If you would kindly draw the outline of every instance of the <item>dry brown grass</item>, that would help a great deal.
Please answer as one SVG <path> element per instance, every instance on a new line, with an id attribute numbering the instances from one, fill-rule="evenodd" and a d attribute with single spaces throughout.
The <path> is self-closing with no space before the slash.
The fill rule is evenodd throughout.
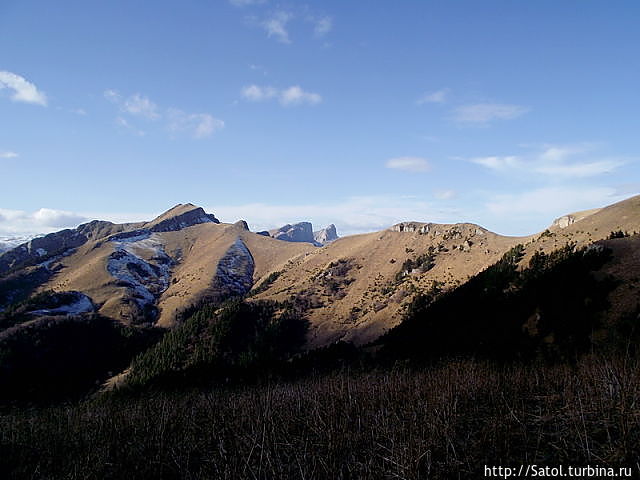
<path id="1" fill-rule="evenodd" d="M 76 405 L 33 411 L 11 411 L 0 414 L 0 470 L 9 478 L 204 478 L 254 479 L 295 478 L 368 479 L 391 478 L 482 478 L 484 465 L 543 464 L 631 466 L 638 473 L 636 462 L 640 453 L 640 364 L 639 360 L 597 358 L 584 359 L 576 366 L 500 366 L 467 360 L 453 361 L 419 372 L 402 369 L 365 373 L 343 372 L 296 382 L 202 392 L 149 395 L 137 398 L 108 397 Z"/>

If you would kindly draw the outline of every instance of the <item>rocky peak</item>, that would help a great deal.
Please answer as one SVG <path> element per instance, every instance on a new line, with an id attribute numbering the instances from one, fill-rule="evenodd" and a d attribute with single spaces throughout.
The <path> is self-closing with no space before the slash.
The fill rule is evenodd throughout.
<path id="1" fill-rule="evenodd" d="M 305 242 L 314 243 L 314 237 L 311 223 L 307 222 L 301 222 L 294 224 L 287 224 L 277 229 L 269 230 L 270 237 L 280 240 L 292 242 Z"/>
<path id="2" fill-rule="evenodd" d="M 212 214 L 208 214 L 200 207 L 188 203 L 186 204 L 178 204 L 152 221 L 144 224 L 143 228 L 153 232 L 163 232 L 180 230 L 195 225 L 203 223 L 220 223 L 218 219 Z"/>
<path id="3" fill-rule="evenodd" d="M 249 231 L 249 228 L 247 222 L 244 220 L 239 220 L 233 224 L 236 225 L 234 226 L 241 228 L 242 230 Z"/>
<path id="4" fill-rule="evenodd" d="M 313 232 L 313 236 L 315 241 L 320 244 L 324 245 L 329 243 L 339 238 L 337 234 L 335 224 L 331 224 L 326 227 L 320 230 Z"/>

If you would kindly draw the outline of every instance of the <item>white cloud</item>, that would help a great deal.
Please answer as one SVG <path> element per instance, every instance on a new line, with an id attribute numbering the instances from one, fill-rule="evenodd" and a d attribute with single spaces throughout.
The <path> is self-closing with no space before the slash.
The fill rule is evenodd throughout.
<path id="1" fill-rule="evenodd" d="M 69 211 L 46 208 L 41 208 L 34 212 L 29 212 L 18 210 L 0 209 L 0 234 L 41 233 L 48 233 L 67 228 L 74 228 L 78 225 L 89 220 L 84 215 Z"/>
<path id="2" fill-rule="evenodd" d="M 287 23 L 293 19 L 293 15 L 291 13 L 284 11 L 277 11 L 270 17 L 264 20 L 261 25 L 266 32 L 269 38 L 274 37 L 281 43 L 291 43 L 287 29 L 286 30 Z"/>
<path id="3" fill-rule="evenodd" d="M 86 116 L 87 114 L 87 113 L 84 109 L 80 108 L 75 108 L 77 109 L 71 109 L 70 112 L 81 116 Z"/>
<path id="4" fill-rule="evenodd" d="M 116 125 L 121 128 L 131 131 L 133 133 L 138 136 L 145 136 L 146 133 L 142 130 L 139 129 L 128 122 L 125 118 L 118 116 L 115 121 Z"/>
<path id="5" fill-rule="evenodd" d="M 157 105 L 147 97 L 137 93 L 127 98 L 121 105 L 122 110 L 132 115 L 145 117 L 151 120 L 156 120 L 160 118 Z"/>
<path id="6" fill-rule="evenodd" d="M 118 91 L 112 89 L 108 89 L 103 92 L 103 96 L 109 101 L 113 103 L 119 103 L 122 97 Z"/>
<path id="7" fill-rule="evenodd" d="M 276 97 L 278 93 L 277 89 L 270 87 L 263 87 L 256 85 L 251 85 L 243 88 L 241 92 L 242 97 L 250 101 L 263 101 L 272 98 Z"/>
<path id="8" fill-rule="evenodd" d="M 322 101 L 322 97 L 316 93 L 304 91 L 301 87 L 296 85 L 283 90 L 280 94 L 280 101 L 284 106 L 305 104 L 316 105 Z"/>
<path id="9" fill-rule="evenodd" d="M 540 154 L 540 159 L 545 161 L 554 162 L 558 162 L 563 161 L 572 156 L 592 150 L 592 144 L 580 144 L 578 145 L 545 145 L 543 150 Z"/>
<path id="10" fill-rule="evenodd" d="M 253 232 L 279 227 L 287 223 L 311 221 L 317 230 L 331 223 L 336 224 L 340 236 L 385 229 L 398 222 L 411 220 L 420 221 L 451 222 L 460 217 L 460 213 L 453 209 L 443 209 L 419 198 L 388 195 L 352 197 L 336 200 L 330 203 L 290 204 L 282 205 L 259 203 L 206 206 L 205 210 L 216 215 L 221 221 L 232 223 L 240 219 L 246 220 Z M 72 228 L 93 219 L 107 220 L 117 223 L 147 221 L 156 217 L 161 212 L 85 212 L 79 213 L 44 208 L 32 213 L 21 211 L 0 209 L 0 234 L 47 233 L 65 228 Z"/>
<path id="11" fill-rule="evenodd" d="M 573 178 L 590 177 L 596 176 L 611 172 L 621 166 L 622 162 L 614 160 L 600 160 L 602 161 L 557 165 L 543 165 L 535 169 L 536 172 L 555 177 L 569 177 Z"/>
<path id="12" fill-rule="evenodd" d="M 125 98 L 116 90 L 109 89 L 104 91 L 103 96 L 109 101 L 117 105 L 121 112 L 134 116 L 140 116 L 152 120 L 156 120 L 161 117 L 156 104 L 147 97 L 138 93 L 136 93 Z"/>
<path id="13" fill-rule="evenodd" d="M 268 72 L 266 68 L 260 65 L 256 64 L 249 64 L 248 66 L 250 70 L 260 72 L 265 76 L 268 75 Z"/>
<path id="14" fill-rule="evenodd" d="M 519 168 L 522 166 L 522 162 L 520 158 L 516 156 L 490 156 L 486 157 L 478 157 L 470 159 L 472 162 L 493 170 L 504 171 L 513 168 Z"/>
<path id="15" fill-rule="evenodd" d="M 168 109 L 168 127 L 170 131 L 175 133 L 182 132 L 186 132 L 196 139 L 200 139 L 209 137 L 216 131 L 224 127 L 224 121 L 215 118 L 209 114 L 204 113 L 190 114 L 177 109 Z"/>
<path id="16" fill-rule="evenodd" d="M 522 156 L 490 156 L 473 158 L 469 161 L 500 173 L 535 174 L 557 180 L 573 178 L 580 178 L 593 177 L 612 172 L 624 164 L 624 160 L 607 158 L 603 159 L 597 159 L 575 158 L 591 152 L 593 144 L 581 144 L 577 145 L 545 145 L 541 151 Z"/>
<path id="17" fill-rule="evenodd" d="M 185 112 L 180 109 L 171 107 L 164 110 L 147 97 L 138 93 L 125 98 L 118 91 L 109 89 L 104 92 L 104 97 L 109 101 L 117 105 L 122 113 L 135 117 L 139 117 L 153 121 L 162 119 L 166 125 L 167 130 L 173 133 L 185 132 L 195 139 L 200 139 L 209 137 L 216 131 L 224 127 L 224 121 L 214 118 L 210 113 L 191 113 Z M 139 129 L 123 116 L 118 116 L 115 123 L 121 127 L 130 130 L 137 135 L 141 136 L 146 135 L 144 131 Z"/>
<path id="18" fill-rule="evenodd" d="M 324 16 L 315 20 L 314 33 L 316 37 L 322 37 L 331 31 L 333 26 L 333 22 L 332 18 L 328 16 Z"/>
<path id="19" fill-rule="evenodd" d="M 450 92 L 450 88 L 444 88 L 437 91 L 432 92 L 423 94 L 418 100 L 416 104 L 421 105 L 427 103 L 445 103 Z"/>
<path id="20" fill-rule="evenodd" d="M 455 198 L 457 194 L 454 190 L 438 190 L 434 192 L 434 195 L 437 199 L 442 200 L 449 200 Z"/>
<path id="21" fill-rule="evenodd" d="M 350 197 L 336 203 L 326 203 L 287 205 L 278 205 L 259 203 L 240 205 L 218 205 L 205 208 L 206 211 L 213 213 L 222 221 L 231 223 L 243 218 L 248 222 L 252 231 L 268 230 L 289 223 L 304 221 L 312 221 L 314 229 L 319 229 L 331 223 L 335 224 L 340 236 L 375 231 L 385 229 L 398 222 L 411 220 L 420 221 L 450 222 L 461 216 L 456 210 L 438 208 L 431 204 L 420 199 L 382 195 L 373 196 Z"/>
<path id="22" fill-rule="evenodd" d="M 514 119 L 528 112 L 530 109 L 527 107 L 517 105 L 484 103 L 479 104 L 463 105 L 454 109 L 453 114 L 453 118 L 457 123 L 481 126 L 485 126 L 496 120 L 507 120 Z"/>
<path id="23" fill-rule="evenodd" d="M 385 165 L 387 168 L 394 169 L 402 170 L 412 172 L 426 172 L 430 170 L 430 166 L 428 160 L 418 157 L 396 157 L 388 160 Z"/>
<path id="24" fill-rule="evenodd" d="M 10 151 L 0 151 L 0 158 L 6 159 L 10 159 L 19 157 L 19 156 L 16 152 Z"/>
<path id="25" fill-rule="evenodd" d="M 277 98 L 283 106 L 293 106 L 306 104 L 309 105 L 316 105 L 322 102 L 322 98 L 320 94 L 305 91 L 299 86 L 293 86 L 283 89 L 279 89 L 269 86 L 250 85 L 245 87 L 241 91 L 241 96 L 246 100 L 254 102 L 266 101 Z"/>
<path id="26" fill-rule="evenodd" d="M 607 187 L 568 187 L 546 187 L 532 190 L 517 194 L 496 195 L 485 205 L 492 215 L 516 217 L 521 216 L 544 215 L 550 224 L 553 218 L 579 210 L 600 207 L 622 200 L 623 196 L 617 195 L 615 189 Z"/>
<path id="27" fill-rule="evenodd" d="M 34 104 L 43 106 L 47 106 L 47 97 L 43 92 L 38 90 L 34 84 L 28 81 L 23 77 L 11 72 L 5 71 L 0 71 L 0 90 L 7 88 L 8 89 L 14 91 L 10 98 L 14 101 Z"/>

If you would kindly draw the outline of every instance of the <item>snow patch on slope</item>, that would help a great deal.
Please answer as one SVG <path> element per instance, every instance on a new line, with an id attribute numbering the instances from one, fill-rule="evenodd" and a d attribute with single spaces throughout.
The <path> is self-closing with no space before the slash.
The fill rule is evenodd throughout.
<path id="1" fill-rule="evenodd" d="M 168 288 L 171 274 L 171 267 L 174 262 L 166 253 L 158 235 L 146 232 L 131 237 L 117 239 L 114 243 L 114 251 L 108 259 L 107 270 L 112 276 L 118 279 L 120 285 L 127 287 L 131 295 L 141 308 L 154 304 L 157 297 Z M 145 260 L 142 255 L 149 257 L 149 261 Z"/>
<path id="2" fill-rule="evenodd" d="M 30 314 L 39 316 L 46 315 L 77 315 L 82 313 L 94 311 L 94 306 L 88 296 L 78 293 L 78 299 L 73 303 L 50 309 L 42 309 L 29 312 Z"/>
<path id="3" fill-rule="evenodd" d="M 239 237 L 231 246 L 220 260 L 217 267 L 215 283 L 223 296 L 243 295 L 251 289 L 253 282 L 253 275 L 255 263 L 251 253 L 242 240 Z"/>

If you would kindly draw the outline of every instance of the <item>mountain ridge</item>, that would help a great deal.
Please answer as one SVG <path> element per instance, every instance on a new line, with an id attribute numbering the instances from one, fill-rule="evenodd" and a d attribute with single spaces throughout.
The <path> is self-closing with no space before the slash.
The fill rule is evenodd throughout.
<path id="1" fill-rule="evenodd" d="M 473 223 L 441 224 L 430 222 L 404 221 L 380 231 L 332 239 L 335 229 L 323 229 L 327 243 L 320 249 L 309 221 L 286 225 L 266 236 L 258 232 L 250 232 L 244 220 L 228 225 L 194 204 L 178 204 L 149 222 L 118 224 L 96 220 L 33 240 L 0 256 L 0 309 L 40 291 L 79 292 L 89 298 L 98 313 L 127 324 L 143 324 L 171 328 L 179 321 L 182 311 L 202 302 L 218 302 L 230 295 L 246 294 L 261 284 L 261 289 L 251 299 L 294 302 L 310 320 L 309 349 L 343 339 L 365 344 L 399 323 L 408 303 L 417 292 L 454 288 L 497 261 L 504 252 L 518 244 L 526 244 L 525 258 L 539 250 L 549 252 L 571 242 L 584 245 L 603 239 L 612 231 L 640 229 L 640 196 L 599 209 L 571 214 L 573 221 L 559 222 L 544 232 L 523 237 L 502 236 Z M 284 237 L 298 241 L 282 241 Z"/>

